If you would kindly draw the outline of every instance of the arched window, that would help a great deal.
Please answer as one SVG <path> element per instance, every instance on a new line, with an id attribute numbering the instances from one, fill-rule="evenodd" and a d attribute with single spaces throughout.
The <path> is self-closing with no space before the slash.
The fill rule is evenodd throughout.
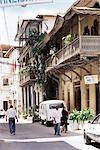
<path id="1" fill-rule="evenodd" d="M 99 33 L 99 22 L 96 18 L 94 21 L 93 27 L 94 25 L 94 31 L 95 35 L 98 35 Z"/>
<path id="2" fill-rule="evenodd" d="M 93 7 L 94 8 L 100 8 L 100 4 L 97 2 L 96 2 Z"/>

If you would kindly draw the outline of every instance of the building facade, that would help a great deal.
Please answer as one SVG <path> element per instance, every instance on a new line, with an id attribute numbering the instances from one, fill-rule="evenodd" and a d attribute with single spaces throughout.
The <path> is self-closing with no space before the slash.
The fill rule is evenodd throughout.
<path id="1" fill-rule="evenodd" d="M 19 59 L 20 67 L 20 85 L 22 89 L 22 102 L 23 110 L 28 111 L 29 107 L 35 109 L 36 105 L 37 107 L 41 101 L 51 99 L 63 99 L 66 103 L 69 113 L 74 109 L 80 110 L 83 109 L 92 109 L 94 115 L 100 113 L 100 100 L 99 102 L 100 96 L 100 72 L 99 68 L 100 64 L 100 57 L 99 59 L 100 51 L 100 2 L 97 0 L 78 0 L 68 9 L 63 17 L 57 15 L 54 25 L 51 31 L 45 33 L 47 34 L 42 33 L 43 21 L 44 16 L 37 16 L 38 19 L 30 20 L 23 20 L 21 24 L 18 28 L 17 34 L 15 39 L 19 41 L 19 43 L 22 47 L 20 50 L 20 55 Z M 86 83 L 87 77 L 91 82 Z M 44 25 L 48 28 L 47 21 Z M 96 79 L 92 77 L 96 77 Z"/>
<path id="2" fill-rule="evenodd" d="M 19 95 L 19 67 L 17 59 L 18 59 L 19 55 L 19 51 L 18 47 L 14 47 L 7 45 L 9 46 L 5 45 L 1 45 L 0 58 L 0 108 L 5 110 L 6 111 L 12 103 L 12 105 L 17 109 L 17 113 L 18 111 L 19 99 L 21 100 L 21 98 L 19 98 L 21 95 L 20 93 Z"/>
<path id="3" fill-rule="evenodd" d="M 100 41 L 100 2 L 97 0 L 83 0 L 78 0 L 67 10 L 65 16 L 61 18 L 62 17 L 58 17 L 52 30 L 47 36 L 48 36 L 48 41 L 46 36 L 44 39 L 44 41 L 41 46 L 43 52 L 46 51 L 48 56 L 48 60 L 47 58 L 46 61 L 47 87 L 46 94 L 47 98 L 58 99 L 63 99 L 66 103 L 69 112 L 70 112 L 74 109 L 80 110 L 83 109 L 88 109 L 86 108 L 92 109 L 94 115 L 100 113 L 100 73 L 99 69 L 100 65 Z M 91 79 L 95 74 L 98 79 L 98 81 L 94 82 L 90 82 L 86 83 L 85 80 L 88 75 Z M 50 56 L 50 53 L 52 49 L 52 56 Z"/>
<path id="4" fill-rule="evenodd" d="M 10 72 L 9 79 L 9 86 L 10 88 L 8 102 L 9 100 L 8 106 L 12 104 L 16 109 L 18 115 L 19 114 L 22 112 L 22 96 L 21 87 L 19 85 L 19 62 L 18 64 L 19 53 L 20 47 L 15 46 L 13 47 L 12 47 L 6 52 L 5 57 L 8 57 L 9 59 Z"/>
<path id="5" fill-rule="evenodd" d="M 38 106 L 41 101 L 43 101 L 43 88 L 41 82 L 40 82 L 42 74 L 42 70 L 41 61 L 44 61 L 40 55 L 37 55 L 37 50 L 39 53 L 39 46 L 43 40 L 44 36 L 44 34 L 48 34 L 46 33 L 46 29 L 48 25 L 48 20 L 46 20 L 46 25 L 44 30 L 43 27 L 43 15 L 42 18 L 39 15 L 36 19 L 30 20 L 22 20 L 21 24 L 19 25 L 18 23 L 18 28 L 17 33 L 15 39 L 19 41 L 19 45 L 23 48 L 20 49 L 19 55 L 20 55 L 18 60 L 20 65 L 20 85 L 22 92 L 22 110 L 28 113 L 30 109 L 33 110 Z M 52 17 L 53 19 L 51 20 L 55 19 L 55 16 Z M 48 16 L 49 19 L 49 17 L 51 18 L 51 16 Z"/>

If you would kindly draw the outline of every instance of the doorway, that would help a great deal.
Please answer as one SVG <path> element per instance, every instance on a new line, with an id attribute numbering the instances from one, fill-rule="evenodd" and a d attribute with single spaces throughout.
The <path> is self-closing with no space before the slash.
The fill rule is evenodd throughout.
<path id="1" fill-rule="evenodd" d="M 3 101 L 3 108 L 6 112 L 8 108 L 8 101 Z"/>
<path id="2" fill-rule="evenodd" d="M 79 82 L 75 82 L 74 85 L 74 94 L 75 98 L 74 101 L 75 109 L 79 111 L 81 110 L 81 95 L 80 84 L 80 80 Z"/>

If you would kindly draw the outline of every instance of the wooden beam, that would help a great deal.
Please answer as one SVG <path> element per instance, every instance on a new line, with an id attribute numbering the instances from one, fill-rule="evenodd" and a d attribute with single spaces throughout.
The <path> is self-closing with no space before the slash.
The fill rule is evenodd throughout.
<path id="1" fill-rule="evenodd" d="M 56 70 L 58 73 L 62 74 L 68 78 L 69 78 L 72 83 L 72 81 L 71 77 L 70 77 L 66 74 L 58 70 Z"/>
<path id="2" fill-rule="evenodd" d="M 57 83 L 59 84 L 59 81 L 54 77 L 50 74 L 47 75 Z"/>
<path id="3" fill-rule="evenodd" d="M 90 71 L 89 71 L 85 68 L 86 67 L 80 66 L 79 67 L 84 70 L 89 74 L 91 74 Z"/>
<path id="4" fill-rule="evenodd" d="M 78 74 L 80 73 L 78 73 L 72 69 L 70 71 L 74 72 L 81 80 L 81 76 Z"/>
<path id="5" fill-rule="evenodd" d="M 78 16 L 78 29 L 79 37 L 81 34 L 81 18 L 79 14 Z"/>

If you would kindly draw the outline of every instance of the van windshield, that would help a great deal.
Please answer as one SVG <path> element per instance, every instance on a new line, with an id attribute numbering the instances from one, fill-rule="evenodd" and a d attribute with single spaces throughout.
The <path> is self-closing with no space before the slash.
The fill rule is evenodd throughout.
<path id="1" fill-rule="evenodd" d="M 56 104 L 51 104 L 49 105 L 49 109 L 56 109 L 56 107 L 61 108 L 65 107 L 64 106 L 64 104 L 62 103 L 54 103 Z"/>

